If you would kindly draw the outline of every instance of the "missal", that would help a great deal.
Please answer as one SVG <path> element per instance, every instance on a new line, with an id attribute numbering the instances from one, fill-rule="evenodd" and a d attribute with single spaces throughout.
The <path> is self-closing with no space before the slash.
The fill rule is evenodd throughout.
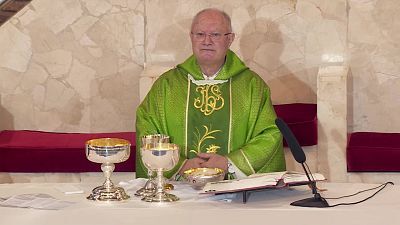
<path id="1" fill-rule="evenodd" d="M 310 182 L 305 174 L 296 172 L 283 171 L 283 172 L 262 173 L 258 174 L 251 175 L 248 177 L 241 179 L 230 180 L 226 180 L 214 182 L 210 182 L 205 185 L 200 193 L 203 194 L 210 194 L 229 193 L 245 191 L 249 190 L 282 188 L 282 187 L 302 185 L 309 184 Z M 327 179 L 321 174 L 317 173 L 313 173 L 312 176 L 315 181 L 322 181 Z"/>

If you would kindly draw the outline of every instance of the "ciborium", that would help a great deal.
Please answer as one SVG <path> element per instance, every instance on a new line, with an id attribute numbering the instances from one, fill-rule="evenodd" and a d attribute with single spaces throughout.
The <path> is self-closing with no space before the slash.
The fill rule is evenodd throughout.
<path id="1" fill-rule="evenodd" d="M 130 142 L 126 140 L 122 139 L 114 138 L 102 138 L 98 139 L 93 139 L 86 142 L 86 156 L 89 161 L 97 163 L 101 163 L 101 169 L 103 172 L 105 177 L 105 181 L 102 185 L 97 187 L 93 189 L 91 194 L 86 198 L 90 200 L 107 201 L 119 201 L 124 200 L 129 198 L 130 196 L 127 195 L 122 187 L 118 187 L 114 185 L 110 178 L 112 173 L 115 168 L 115 163 L 119 163 L 125 161 L 129 158 L 130 154 Z"/>
<path id="2" fill-rule="evenodd" d="M 156 190 L 156 186 L 154 180 L 154 174 L 153 170 L 148 168 L 148 179 L 145 184 L 144 187 L 141 188 L 136 191 L 135 196 L 146 197 L 144 196 L 149 196 L 154 194 Z M 151 135 L 146 135 L 142 137 L 141 138 L 141 148 L 142 148 L 148 144 L 167 143 L 171 142 L 169 136 L 162 134 L 153 134 Z"/>
<path id="3" fill-rule="evenodd" d="M 162 172 L 172 169 L 178 163 L 179 157 L 179 148 L 176 144 L 170 143 L 153 143 L 142 146 L 141 151 L 142 160 L 145 166 L 149 169 L 156 172 L 155 182 L 156 184 L 156 189 L 155 193 L 149 196 L 145 196 L 142 200 L 148 202 L 171 202 L 179 200 L 177 196 L 165 192 L 165 179 Z"/>

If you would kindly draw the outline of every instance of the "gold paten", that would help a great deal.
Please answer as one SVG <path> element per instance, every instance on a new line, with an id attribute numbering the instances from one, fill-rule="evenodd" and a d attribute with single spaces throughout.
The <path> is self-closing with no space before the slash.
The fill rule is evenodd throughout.
<path id="1" fill-rule="evenodd" d="M 225 174 L 224 170 L 217 168 L 193 168 L 195 169 L 191 169 L 184 171 L 183 177 L 191 184 L 194 189 L 199 189 L 203 188 L 206 183 L 211 182 L 220 181 L 224 179 Z"/>

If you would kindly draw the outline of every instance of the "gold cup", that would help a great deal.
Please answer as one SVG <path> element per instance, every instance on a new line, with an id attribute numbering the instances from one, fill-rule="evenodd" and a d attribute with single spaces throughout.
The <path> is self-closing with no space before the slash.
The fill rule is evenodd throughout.
<path id="1" fill-rule="evenodd" d="M 101 169 L 106 177 L 104 184 L 93 189 L 91 194 L 86 198 L 90 200 L 107 201 L 119 201 L 128 199 L 130 196 L 127 195 L 122 187 L 118 187 L 114 185 L 110 178 L 113 171 L 114 171 L 115 167 L 114 163 L 119 163 L 125 161 L 129 158 L 130 154 L 130 142 L 126 140 L 122 139 L 114 138 L 102 138 L 98 139 L 93 139 L 86 142 L 86 156 L 88 160 L 97 163 L 101 163 Z"/>
<path id="2" fill-rule="evenodd" d="M 157 175 L 155 179 L 156 187 L 155 193 L 149 196 L 145 196 L 142 200 L 148 202 L 171 202 L 179 200 L 177 196 L 165 192 L 165 179 L 163 175 L 163 172 L 171 169 L 178 163 L 179 159 L 179 148 L 176 144 L 170 143 L 157 143 L 155 144 L 146 144 L 141 148 L 141 152 L 142 160 L 145 166 L 149 169 L 156 171 Z"/>
<path id="3" fill-rule="evenodd" d="M 141 188 L 136 191 L 135 196 L 143 197 L 148 196 L 150 196 L 154 194 L 156 190 L 156 185 L 154 179 L 154 171 L 151 169 L 147 168 L 148 170 L 148 179 L 145 184 L 144 187 Z M 167 143 L 171 142 L 170 141 L 170 137 L 166 135 L 162 134 L 153 134 L 149 135 L 146 135 L 141 137 L 141 148 L 142 148 L 148 144 Z M 167 190 L 171 190 L 173 189 L 173 185 L 171 184 L 164 184 L 168 187 Z"/>

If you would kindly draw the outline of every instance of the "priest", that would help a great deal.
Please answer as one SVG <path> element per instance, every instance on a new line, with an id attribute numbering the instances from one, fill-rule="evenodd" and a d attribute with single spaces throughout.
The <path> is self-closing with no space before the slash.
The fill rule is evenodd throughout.
<path id="1" fill-rule="evenodd" d="M 262 79 L 245 65 L 234 52 L 229 49 L 235 38 L 231 25 L 231 19 L 225 12 L 212 8 L 201 10 L 193 19 L 190 32 L 193 54 L 187 60 L 161 75 L 155 82 L 146 97 L 137 109 L 136 128 L 137 141 L 136 170 L 137 177 L 146 177 L 147 173 L 140 156 L 140 137 L 152 134 L 164 134 L 170 136 L 171 142 L 180 145 L 180 159 L 176 167 L 164 174 L 169 178 L 182 173 L 188 169 L 205 167 L 223 169 L 228 174 L 228 178 L 241 178 L 256 173 L 279 171 L 285 170 L 285 162 L 282 144 L 282 136 L 275 124 L 276 115 L 271 102 L 270 89 Z"/>

